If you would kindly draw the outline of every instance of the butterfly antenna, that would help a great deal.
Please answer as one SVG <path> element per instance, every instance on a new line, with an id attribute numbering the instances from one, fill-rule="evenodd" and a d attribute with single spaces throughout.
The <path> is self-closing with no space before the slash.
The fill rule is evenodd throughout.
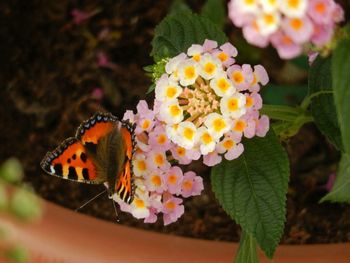
<path id="1" fill-rule="evenodd" d="M 76 212 L 91 202 L 99 197 L 107 191 L 107 189 L 104 190 L 92 198 L 87 201 L 82 205 L 76 209 L 75 210 Z"/>
<path id="2" fill-rule="evenodd" d="M 120 222 L 117 210 L 115 203 L 115 202 L 112 198 L 112 201 L 115 213 L 117 222 Z"/>

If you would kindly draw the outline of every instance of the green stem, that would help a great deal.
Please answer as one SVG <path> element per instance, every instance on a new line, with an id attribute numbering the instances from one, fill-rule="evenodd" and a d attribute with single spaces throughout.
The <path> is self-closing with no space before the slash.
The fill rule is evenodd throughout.
<path id="1" fill-rule="evenodd" d="M 264 104 L 262 110 L 261 108 L 261 113 L 264 114 L 268 115 L 271 119 L 285 121 L 293 121 L 299 116 L 303 113 L 299 107 L 294 107 L 283 105 L 268 105 Z"/>
<path id="2" fill-rule="evenodd" d="M 259 259 L 257 251 L 257 243 L 255 239 L 252 235 L 247 233 L 243 231 L 242 234 L 239 247 L 235 258 L 235 263 L 259 263 Z"/>
<path id="3" fill-rule="evenodd" d="M 333 94 L 333 91 L 331 90 L 323 90 L 313 93 L 310 95 L 306 97 L 305 97 L 300 106 L 303 110 L 307 110 L 307 109 L 311 103 L 314 98 L 320 95 L 331 94 Z"/>

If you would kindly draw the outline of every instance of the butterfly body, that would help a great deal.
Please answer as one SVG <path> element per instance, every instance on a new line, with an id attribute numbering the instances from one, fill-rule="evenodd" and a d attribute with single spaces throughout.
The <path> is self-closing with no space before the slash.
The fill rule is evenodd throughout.
<path id="1" fill-rule="evenodd" d="M 132 157 L 135 144 L 134 135 L 134 128 L 129 122 L 120 121 L 110 113 L 98 113 L 81 124 L 77 130 L 75 137 L 68 138 L 64 141 L 53 151 L 47 153 L 41 163 L 43 170 L 52 175 L 66 179 L 84 183 L 97 184 L 107 183 L 109 192 L 111 194 L 117 193 L 121 199 L 128 203 L 132 202 L 134 191 L 132 168 Z"/>

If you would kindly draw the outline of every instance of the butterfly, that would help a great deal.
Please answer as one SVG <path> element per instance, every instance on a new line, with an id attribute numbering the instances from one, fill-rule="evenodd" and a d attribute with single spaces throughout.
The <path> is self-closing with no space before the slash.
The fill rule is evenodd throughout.
<path id="1" fill-rule="evenodd" d="M 131 125 L 128 121 L 120 121 L 110 113 L 101 113 L 99 112 L 87 120 L 81 123 L 76 132 L 75 137 L 66 138 L 55 150 L 47 153 L 41 162 L 41 166 L 44 171 L 51 175 L 78 182 L 93 184 L 106 184 L 110 195 L 117 193 L 120 198 L 129 205 L 133 200 L 135 188 L 133 181 L 132 159 L 136 143 L 134 132 L 135 126 Z"/>

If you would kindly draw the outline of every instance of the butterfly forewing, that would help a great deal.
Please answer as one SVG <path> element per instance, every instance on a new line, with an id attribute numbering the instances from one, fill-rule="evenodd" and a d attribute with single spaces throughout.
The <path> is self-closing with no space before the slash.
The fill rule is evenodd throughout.
<path id="1" fill-rule="evenodd" d="M 102 183 L 104 178 L 98 178 L 96 171 L 96 167 L 92 160 L 89 157 L 83 145 L 75 138 L 69 138 L 62 142 L 53 152 L 48 152 L 44 158 L 41 163 L 41 167 L 49 174 L 67 179 L 76 181 L 80 182 L 93 183 Z"/>

